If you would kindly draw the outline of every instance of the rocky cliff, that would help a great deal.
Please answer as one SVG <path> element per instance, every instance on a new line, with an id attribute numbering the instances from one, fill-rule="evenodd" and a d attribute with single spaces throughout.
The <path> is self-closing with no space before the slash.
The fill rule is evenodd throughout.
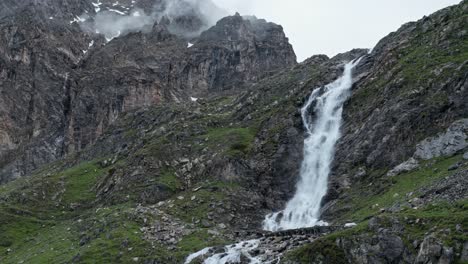
<path id="1" fill-rule="evenodd" d="M 253 18 L 243 18 L 239 15 L 225 18 L 202 34 L 188 40 L 173 30 L 185 27 L 189 30 L 195 30 L 193 21 L 201 17 L 191 17 L 184 13 L 180 17 L 165 15 L 158 21 L 156 15 L 151 29 L 126 34 L 107 43 L 107 36 L 87 30 L 88 25 L 94 18 L 88 14 L 119 7 L 123 10 L 139 7 L 101 3 L 81 1 L 71 3 L 59 1 L 37 2 L 7 5 L 15 12 L 1 19 L 1 60 L 2 118 L 1 138 L 0 143 L 1 181 L 5 182 L 26 174 L 43 165 L 80 150 L 93 143 L 123 112 L 168 102 L 184 103 L 192 97 L 205 97 L 220 92 L 239 89 L 243 82 L 255 82 L 277 71 L 282 67 L 296 64 L 296 57 L 280 26 Z M 149 12 L 159 8 L 164 10 L 164 6 L 145 4 L 143 0 L 140 5 Z M 186 19 L 192 23 L 180 24 L 180 19 Z M 205 24 L 201 23 L 197 29 L 202 30 Z"/>
<path id="2" fill-rule="evenodd" d="M 208 246 L 221 246 L 261 236 L 262 246 L 254 253 L 266 260 L 280 259 L 282 263 L 461 263 L 468 261 L 467 226 L 468 125 L 467 86 L 467 1 L 406 25 L 382 40 L 372 51 L 358 49 L 330 58 L 319 54 L 297 65 L 294 53 L 280 26 L 253 17 L 229 16 L 208 27 L 203 14 L 192 9 L 180 16 L 165 12 L 167 1 L 120 1 L 119 5 L 104 1 L 5 2 L 0 18 L 0 115 L 2 119 L 0 131 L 1 182 L 10 182 L 0 186 L 0 263 L 25 263 L 182 263 L 189 254 Z M 323 218 L 331 224 L 330 228 L 266 234 L 260 231 L 262 220 L 267 213 L 281 209 L 293 195 L 302 157 L 304 131 L 299 109 L 312 91 L 333 81 L 342 73 L 344 63 L 360 57 L 362 61 L 356 70 L 352 95 L 345 105 L 342 137 L 337 146 L 328 194 L 323 202 Z M 135 32 L 126 32 L 110 40 L 103 34 L 90 30 L 102 10 L 114 9 L 131 16 L 135 6 L 155 20 Z M 86 10 L 90 16 L 79 22 Z"/>

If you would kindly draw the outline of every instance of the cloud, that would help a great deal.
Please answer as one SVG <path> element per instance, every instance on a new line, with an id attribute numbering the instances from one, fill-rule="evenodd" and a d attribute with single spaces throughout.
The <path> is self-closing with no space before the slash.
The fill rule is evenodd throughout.
<path id="1" fill-rule="evenodd" d="M 100 33 L 105 35 L 106 39 L 110 40 L 112 38 L 120 35 L 124 35 L 130 32 L 141 31 L 149 31 L 154 23 L 156 19 L 151 15 L 146 15 L 143 10 L 136 9 L 131 11 L 129 15 L 121 15 L 114 12 L 105 11 L 98 13 L 94 19 L 94 29 L 96 33 Z"/>
<path id="2" fill-rule="evenodd" d="M 190 39 L 197 36 L 203 31 L 214 25 L 219 19 L 227 15 L 227 12 L 217 6 L 210 0 L 165 0 L 158 5 L 153 6 L 152 10 L 145 11 L 141 9 L 134 9 L 130 11 L 128 15 L 117 10 L 103 10 L 97 13 L 94 17 L 89 17 L 86 13 L 79 18 L 86 19 L 86 21 L 79 24 L 84 30 L 102 34 L 105 36 L 108 41 L 115 37 L 138 31 L 148 32 L 156 22 L 160 22 L 163 17 L 168 18 L 171 22 L 168 28 L 171 33 Z"/>

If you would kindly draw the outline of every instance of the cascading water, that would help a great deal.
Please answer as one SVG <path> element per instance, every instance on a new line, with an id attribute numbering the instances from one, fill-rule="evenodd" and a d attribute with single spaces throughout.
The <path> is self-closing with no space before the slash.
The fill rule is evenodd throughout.
<path id="1" fill-rule="evenodd" d="M 322 199 L 327 193 L 328 178 L 330 171 L 330 166 L 333 160 L 334 154 L 334 147 L 337 141 L 340 137 L 340 127 L 342 120 L 342 116 L 343 104 L 349 96 L 352 85 L 352 70 L 359 62 L 359 60 L 346 64 L 343 75 L 338 79 L 322 88 L 314 90 L 304 107 L 301 109 L 302 119 L 308 135 L 304 142 L 304 159 L 301 166 L 300 177 L 295 195 L 287 204 L 286 208 L 282 211 L 267 215 L 262 226 L 265 230 L 272 231 L 310 227 L 318 225 L 326 225 L 326 223 L 319 220 Z M 314 122 L 310 116 L 310 112 L 312 107 L 316 117 Z"/>
<path id="2" fill-rule="evenodd" d="M 263 223 L 263 228 L 268 231 L 275 231 L 308 227 L 328 224 L 319 220 L 321 201 L 327 192 L 328 178 L 334 155 L 334 147 L 340 136 L 340 127 L 342 120 L 343 105 L 349 96 L 352 85 L 352 70 L 359 63 L 360 59 L 346 64 L 343 75 L 332 83 L 313 91 L 306 104 L 301 110 L 304 125 L 308 134 L 304 142 L 304 159 L 301 166 L 300 177 L 295 195 L 287 204 L 286 208 L 282 211 L 267 215 Z M 215 254 L 205 260 L 204 264 L 240 263 L 241 257 L 248 260 L 250 264 L 263 263 L 273 263 L 251 255 L 252 251 L 256 250 L 260 245 L 260 240 L 249 240 L 225 247 L 224 253 Z M 206 248 L 198 252 L 191 254 L 186 260 L 186 264 L 201 256 L 209 255 L 213 248 Z M 315 114 L 314 120 L 310 114 L 312 110 Z"/>
<path id="3" fill-rule="evenodd" d="M 258 247 L 260 242 L 259 240 L 251 240 L 247 241 L 244 241 L 233 245 L 225 246 L 225 252 L 212 255 L 212 256 L 204 260 L 204 264 L 217 264 L 236 263 L 240 263 L 242 258 L 248 260 L 250 264 L 257 264 L 264 263 L 259 259 L 255 257 L 251 256 L 250 252 Z M 189 264 L 193 260 L 200 256 L 206 255 L 213 248 L 206 248 L 198 252 L 192 254 L 186 259 L 185 264 Z"/>

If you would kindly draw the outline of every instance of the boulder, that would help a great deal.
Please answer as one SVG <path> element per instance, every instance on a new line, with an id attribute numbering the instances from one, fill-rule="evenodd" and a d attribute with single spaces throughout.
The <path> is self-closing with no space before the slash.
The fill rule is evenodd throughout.
<path id="1" fill-rule="evenodd" d="M 468 146 L 467 138 L 468 124 L 468 119 L 463 119 L 455 122 L 448 128 L 446 132 L 440 134 L 434 137 L 428 138 L 423 141 L 417 145 L 416 150 L 414 157 L 421 159 L 427 160 L 443 156 L 451 156 L 464 149 Z"/>
<path id="2" fill-rule="evenodd" d="M 391 177 L 396 176 L 402 173 L 409 172 L 418 168 L 419 167 L 419 163 L 416 159 L 412 158 L 409 159 L 409 160 L 403 163 L 402 163 L 391 170 L 387 173 L 387 176 Z"/>
<path id="3" fill-rule="evenodd" d="M 420 247 L 420 249 L 416 259 L 415 263 L 432 263 L 447 264 L 452 263 L 453 259 L 453 249 L 445 247 L 444 248 L 435 236 L 429 235 L 423 241 Z"/>

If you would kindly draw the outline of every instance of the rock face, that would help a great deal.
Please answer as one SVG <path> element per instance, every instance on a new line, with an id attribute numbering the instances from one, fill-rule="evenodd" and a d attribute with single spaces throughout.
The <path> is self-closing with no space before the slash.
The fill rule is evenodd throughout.
<path id="1" fill-rule="evenodd" d="M 71 73 L 79 61 L 91 38 L 74 26 L 58 23 L 54 20 L 45 19 L 44 15 L 40 12 L 41 7 L 33 6 L 27 6 L 11 17 L 0 19 L 1 30 L 0 43 L 0 87 L 2 94 L 0 101 L 1 106 L 0 115 L 1 122 L 0 133 L 0 161 L 2 173 L 0 177 L 2 182 L 22 175 L 27 171 L 33 170 L 40 164 L 46 164 L 64 155 L 63 148 L 66 115 L 69 107 L 67 99 L 70 95 Z"/>
<path id="2" fill-rule="evenodd" d="M 427 160 L 442 156 L 449 156 L 453 155 L 462 150 L 468 147 L 467 137 L 468 131 L 468 119 L 463 119 L 454 123 L 448 128 L 447 132 L 441 134 L 435 137 L 427 139 L 420 143 L 416 147 L 415 157 L 422 159 Z"/>
<path id="3" fill-rule="evenodd" d="M 417 160 L 413 158 L 410 158 L 409 160 L 397 166 L 387 173 L 387 176 L 391 176 L 390 177 L 398 175 L 404 172 L 408 172 L 413 170 L 419 167 L 419 164 Z"/>
<path id="4" fill-rule="evenodd" d="M 172 17 L 173 21 L 154 25 L 150 33 L 131 33 L 106 44 L 102 35 L 90 33 L 80 28 L 77 23 L 69 23 L 68 18 L 92 9 L 92 4 L 85 1 L 78 1 L 75 6 L 64 1 L 59 7 L 54 1 L 10 6 L 15 15 L 1 19 L 0 24 L 2 29 L 0 56 L 1 69 L 0 82 L 3 91 L 0 136 L 1 183 L 18 177 L 60 157 L 80 150 L 94 142 L 111 123 L 123 112 L 168 102 L 182 103 L 190 100 L 190 96 L 198 97 L 212 95 L 216 92 L 241 89 L 242 84 L 255 82 L 282 68 L 294 65 L 296 58 L 292 49 L 280 26 L 253 18 L 244 18 L 238 15 L 226 18 L 194 40 L 195 45 L 189 49 L 185 39 L 172 34 L 173 24 L 178 22 L 178 17 Z M 58 7 L 61 11 L 51 19 L 48 13 L 53 13 Z M 105 9 L 107 3 L 102 3 L 99 8 Z"/>
<path id="5" fill-rule="evenodd" d="M 420 250 L 416 259 L 415 263 L 453 263 L 453 252 L 451 249 L 443 247 L 436 237 L 428 236 L 422 242 Z"/>

